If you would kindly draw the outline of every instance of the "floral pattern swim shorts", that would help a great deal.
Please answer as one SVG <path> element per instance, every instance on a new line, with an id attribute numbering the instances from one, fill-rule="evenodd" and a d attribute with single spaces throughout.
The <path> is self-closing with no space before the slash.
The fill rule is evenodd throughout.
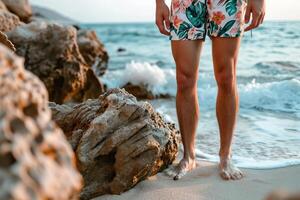
<path id="1" fill-rule="evenodd" d="M 171 7 L 171 15 L 170 40 L 195 40 L 200 39 L 205 40 L 206 34 L 211 37 L 238 37 L 243 34 L 244 18 L 245 13 L 247 4 L 247 0 L 172 0 Z"/>

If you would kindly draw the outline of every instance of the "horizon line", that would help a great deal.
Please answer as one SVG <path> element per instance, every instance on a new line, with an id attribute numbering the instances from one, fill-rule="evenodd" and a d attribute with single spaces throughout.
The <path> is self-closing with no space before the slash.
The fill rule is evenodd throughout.
<path id="1" fill-rule="evenodd" d="M 155 21 L 110 21 L 100 22 L 102 21 L 97 22 L 93 22 L 79 21 L 76 20 L 75 23 L 84 24 L 140 24 L 151 23 L 155 23 Z M 265 22 L 300 22 L 300 19 L 266 19 Z"/>

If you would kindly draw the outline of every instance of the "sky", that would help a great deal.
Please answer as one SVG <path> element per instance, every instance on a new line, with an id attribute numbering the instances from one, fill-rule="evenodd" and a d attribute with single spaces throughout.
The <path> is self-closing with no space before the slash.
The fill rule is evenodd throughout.
<path id="1" fill-rule="evenodd" d="M 38 5 L 46 7 L 51 8 L 67 16 L 80 22 L 100 23 L 107 22 L 153 22 L 155 17 L 155 0 L 29 0 L 33 4 Z M 267 11 L 266 20 L 300 20 L 300 0 L 267 0 Z M 167 0 L 168 5 L 171 0 Z"/>

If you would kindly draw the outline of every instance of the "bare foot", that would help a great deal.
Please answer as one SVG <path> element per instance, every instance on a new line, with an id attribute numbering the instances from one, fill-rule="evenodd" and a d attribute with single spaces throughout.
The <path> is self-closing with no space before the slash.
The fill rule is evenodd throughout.
<path id="1" fill-rule="evenodd" d="M 220 159 L 219 169 L 219 173 L 222 179 L 223 178 L 225 180 L 238 180 L 244 177 L 244 174 L 235 166 L 234 165 L 230 159 Z"/>
<path id="2" fill-rule="evenodd" d="M 173 165 L 169 167 L 169 168 L 165 170 L 165 173 L 169 176 L 173 177 L 174 180 L 178 180 L 182 178 L 188 172 L 192 170 L 197 167 L 196 162 L 196 160 L 194 159 L 188 159 L 184 158 L 177 164 L 179 165 L 173 166 Z"/>

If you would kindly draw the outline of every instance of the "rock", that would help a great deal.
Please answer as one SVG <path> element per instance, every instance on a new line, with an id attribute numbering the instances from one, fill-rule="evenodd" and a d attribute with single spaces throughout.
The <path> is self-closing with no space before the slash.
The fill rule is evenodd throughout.
<path id="1" fill-rule="evenodd" d="M 127 49 L 121 47 L 117 49 L 117 52 L 121 53 L 119 52 L 125 52 L 126 50 Z"/>
<path id="2" fill-rule="evenodd" d="M 268 195 L 269 196 L 265 199 L 268 200 L 300 200 L 300 194 L 299 192 L 297 193 L 292 194 L 282 190 L 279 190 L 275 191 Z"/>
<path id="3" fill-rule="evenodd" d="M 4 9 L 0 9 L 0 31 L 2 32 L 6 32 L 12 30 L 21 24 L 20 20 L 19 20 L 18 16 L 15 15 L 11 13 Z"/>
<path id="4" fill-rule="evenodd" d="M 48 89 L 50 100 L 59 103 L 71 101 L 79 102 L 91 98 L 96 98 L 105 91 L 104 90 L 103 86 L 95 75 L 92 69 L 87 65 L 79 51 L 77 43 L 77 32 L 75 28 L 71 26 L 58 25 L 54 23 L 38 22 L 32 22 L 32 23 L 21 26 L 12 31 L 7 33 L 8 37 L 14 44 L 17 50 L 16 53 L 25 58 L 25 67 L 39 77 L 44 83 Z"/>
<path id="5" fill-rule="evenodd" d="M 156 95 L 152 93 L 153 92 L 149 90 L 148 91 L 147 86 L 143 85 L 134 85 L 130 83 L 128 83 L 125 85 L 121 87 L 125 89 L 125 90 L 131 94 L 132 94 L 140 100 L 143 99 L 148 99 L 165 98 L 169 98 L 172 97 L 168 94 L 164 94 Z"/>
<path id="6" fill-rule="evenodd" d="M 179 142 L 179 131 L 175 128 L 175 124 L 165 121 L 153 108 L 150 103 L 141 101 L 139 103 L 136 98 L 128 93 L 123 89 L 116 88 L 108 91 L 102 95 L 97 99 L 90 100 L 74 106 L 51 104 L 53 118 L 63 130 L 71 144 L 78 160 L 78 166 L 85 180 L 85 185 L 81 195 L 81 199 L 90 199 L 97 196 L 109 193 L 112 194 L 119 194 L 128 190 L 144 179 L 155 174 L 164 169 L 174 161 L 178 152 Z"/>
<path id="7" fill-rule="evenodd" d="M 14 46 L 11 42 L 12 41 L 9 41 L 7 37 L 4 33 L 0 31 L 0 43 L 11 49 L 13 51 L 15 51 L 16 50 Z"/>
<path id="8" fill-rule="evenodd" d="M 76 198 L 82 186 L 82 178 L 75 165 L 75 158 L 71 147 L 66 140 L 63 133 L 51 119 L 51 111 L 48 106 L 48 96 L 45 87 L 39 79 L 29 72 L 25 71 L 23 65 L 23 60 L 10 51 L 2 45 L 0 45 L 0 145 L 0 199 L 22 200 L 41 199 L 54 199 L 67 200 Z"/>
<path id="9" fill-rule="evenodd" d="M 63 15 L 53 10 L 46 8 L 45 8 L 38 6 L 32 6 L 33 15 L 32 16 L 30 20 L 33 21 L 43 21 L 56 22 L 62 24 L 68 25 L 77 24 L 78 22 Z"/>
<path id="10" fill-rule="evenodd" d="M 8 11 L 5 5 L 2 1 L 3 0 L 0 0 L 0 10 L 3 10 Z"/>
<path id="11" fill-rule="evenodd" d="M 78 44 L 80 51 L 88 65 L 91 66 L 97 75 L 100 76 L 104 75 L 107 69 L 109 57 L 107 52 L 103 44 L 102 44 L 97 36 L 96 32 L 91 30 L 79 30 L 78 33 Z"/>
<path id="12" fill-rule="evenodd" d="M 9 11 L 10 11 L 15 14 L 23 21 L 28 22 L 32 14 L 32 10 L 28 0 L 2 0 L 4 4 L 5 4 Z"/>

